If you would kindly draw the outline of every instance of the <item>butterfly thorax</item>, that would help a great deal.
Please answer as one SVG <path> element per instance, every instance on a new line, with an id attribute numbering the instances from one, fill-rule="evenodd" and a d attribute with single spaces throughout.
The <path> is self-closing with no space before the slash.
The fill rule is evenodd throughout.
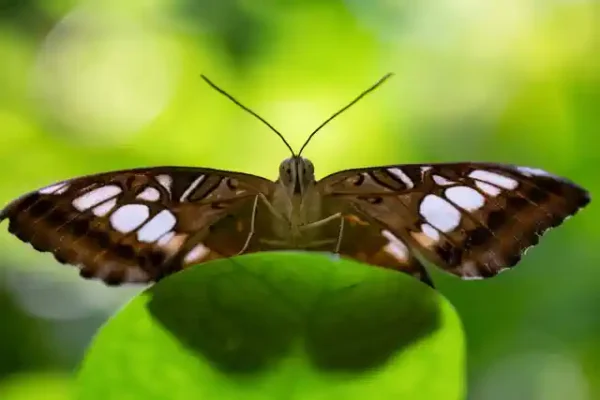
<path id="1" fill-rule="evenodd" d="M 289 246 L 296 247 L 305 247 L 315 240 L 319 233 L 318 229 L 303 230 L 301 227 L 322 219 L 321 196 L 316 187 L 313 165 L 309 160 L 299 157 L 293 157 L 282 162 L 276 188 L 270 200 L 274 210 L 278 213 L 281 218 L 273 217 L 273 231 L 277 238 Z"/>

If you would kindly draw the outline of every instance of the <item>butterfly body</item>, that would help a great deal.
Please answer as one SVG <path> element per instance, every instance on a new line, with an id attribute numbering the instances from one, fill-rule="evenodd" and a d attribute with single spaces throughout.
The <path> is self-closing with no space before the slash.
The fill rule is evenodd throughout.
<path id="1" fill-rule="evenodd" d="M 208 81 L 215 88 L 265 123 L 284 140 L 293 155 L 281 163 L 276 181 L 245 173 L 190 167 L 157 167 L 101 173 L 63 181 L 22 196 L 0 211 L 0 220 L 9 219 L 8 231 L 40 251 L 51 252 L 59 262 L 77 266 L 84 278 L 98 278 L 111 285 L 157 281 L 188 266 L 214 259 L 261 251 L 292 249 L 333 253 L 362 262 L 407 273 L 427 283 L 432 283 L 420 259 L 424 259 L 463 279 L 479 279 L 491 277 L 517 264 L 527 249 L 536 244 L 543 233 L 557 226 L 589 203 L 589 192 L 572 182 L 539 169 L 502 164 L 473 162 L 434 164 L 400 164 L 340 171 L 316 181 L 313 163 L 299 155 L 320 128 L 386 79 L 387 76 L 314 130 L 297 155 L 272 126 Z"/>
<path id="2" fill-rule="evenodd" d="M 275 183 L 273 194 L 267 208 L 271 209 L 272 231 L 276 237 L 272 240 L 263 239 L 264 243 L 277 243 L 283 248 L 300 249 L 309 248 L 319 242 L 319 238 L 322 233 L 322 228 L 318 223 L 326 218 L 322 205 L 322 196 L 316 186 L 313 164 L 307 159 L 299 157 L 293 157 L 282 162 L 280 166 L 279 178 Z"/>

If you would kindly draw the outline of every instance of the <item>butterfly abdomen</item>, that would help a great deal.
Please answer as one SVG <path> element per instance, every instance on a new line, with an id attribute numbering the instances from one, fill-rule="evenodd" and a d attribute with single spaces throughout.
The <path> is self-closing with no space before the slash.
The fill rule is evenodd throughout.
<path id="1" fill-rule="evenodd" d="M 284 187 L 279 187 L 273 194 L 270 200 L 274 210 L 279 214 L 279 217 L 274 215 L 271 219 L 272 234 L 275 236 L 273 240 L 280 241 L 282 248 L 305 248 L 315 241 L 323 239 L 323 232 L 319 228 L 303 230 L 302 226 L 322 220 L 326 216 L 321 206 L 321 196 L 312 184 L 311 186 L 305 188 L 302 194 L 289 193 Z"/>

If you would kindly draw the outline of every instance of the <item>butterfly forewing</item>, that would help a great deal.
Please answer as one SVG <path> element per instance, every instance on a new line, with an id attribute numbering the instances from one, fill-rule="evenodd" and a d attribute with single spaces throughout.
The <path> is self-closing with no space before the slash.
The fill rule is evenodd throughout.
<path id="1" fill-rule="evenodd" d="M 589 194 L 573 183 L 538 169 L 486 163 L 456 163 L 458 164 L 400 165 L 347 171 L 330 175 L 317 184 L 325 197 L 351 204 L 358 216 L 370 219 L 382 229 L 395 237 L 411 251 L 419 254 L 448 271 L 464 278 L 480 278 L 493 276 L 502 270 L 513 266 L 518 262 L 526 249 L 536 244 L 540 235 L 550 228 L 558 225 L 589 202 Z M 377 264 L 368 256 L 364 261 Z"/>
<path id="2" fill-rule="evenodd" d="M 228 240 L 218 245 L 218 250 L 213 249 L 207 237 L 215 224 L 237 210 L 253 204 L 258 192 L 269 196 L 273 183 L 265 179 L 251 175 L 196 168 L 160 167 L 107 173 L 68 180 L 28 194 L 8 205 L 0 214 L 0 220 L 9 218 L 9 231 L 38 250 L 51 252 L 59 262 L 79 266 L 82 276 L 99 278 L 111 284 L 155 281 L 188 265 L 215 258 L 236 255 L 243 247 L 248 235 L 248 226 L 228 232 Z"/>

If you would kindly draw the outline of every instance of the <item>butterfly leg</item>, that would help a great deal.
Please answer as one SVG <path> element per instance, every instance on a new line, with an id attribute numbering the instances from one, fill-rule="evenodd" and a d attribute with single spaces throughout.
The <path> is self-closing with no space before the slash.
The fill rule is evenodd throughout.
<path id="1" fill-rule="evenodd" d="M 334 252 L 338 254 L 340 249 L 344 226 L 344 220 L 341 213 L 337 213 L 320 220 L 299 226 L 298 231 L 304 231 L 318 228 L 336 219 L 340 219 L 340 224 L 338 236 L 336 239 L 332 239 L 318 240 L 302 244 L 302 249 L 317 248 L 334 244 L 335 244 L 335 248 Z M 289 242 L 281 240 L 274 240 L 259 238 L 259 242 L 274 247 L 289 247 Z"/>
<path id="2" fill-rule="evenodd" d="M 343 220 L 342 215 L 341 213 L 336 213 L 317 221 L 302 225 L 298 228 L 301 230 L 307 230 L 317 228 L 322 226 L 334 220 L 339 218 L 339 219 Z"/>
<path id="3" fill-rule="evenodd" d="M 298 228 L 301 230 L 308 230 L 318 228 L 328 223 L 337 219 L 341 220 L 339 228 L 338 237 L 336 241 L 335 253 L 338 254 L 340 249 L 343 234 L 344 224 L 344 219 L 341 213 L 336 213 L 317 221 L 303 225 Z"/>
<path id="4" fill-rule="evenodd" d="M 344 219 L 342 216 L 340 219 L 340 223 L 337 241 L 336 245 L 335 254 L 339 254 L 340 250 L 341 243 L 343 235 L 344 225 Z"/>
<path id="5" fill-rule="evenodd" d="M 279 211 L 275 209 L 271 203 L 263 193 L 259 193 L 256 198 L 260 198 L 265 205 L 266 205 L 268 209 L 272 214 L 274 216 L 279 219 L 283 221 L 288 222 L 288 221 Z"/>
<path id="6" fill-rule="evenodd" d="M 251 218 L 250 231 L 244 244 L 242 248 L 239 252 L 238 255 L 242 254 L 246 251 L 255 232 L 255 223 L 258 203 L 259 195 L 257 195 L 254 200 Z"/>

